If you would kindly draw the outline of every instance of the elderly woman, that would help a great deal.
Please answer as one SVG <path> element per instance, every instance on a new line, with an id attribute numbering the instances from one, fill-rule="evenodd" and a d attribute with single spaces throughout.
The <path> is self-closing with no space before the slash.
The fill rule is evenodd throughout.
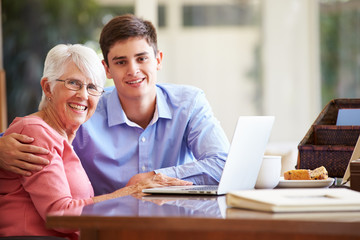
<path id="1" fill-rule="evenodd" d="M 60 232 L 56 230 L 50 230 L 45 227 L 45 220 L 47 212 L 62 210 L 93 203 L 138 192 L 145 188 L 165 184 L 160 178 L 126 187 L 109 194 L 94 197 L 93 188 L 78 158 L 72 148 L 71 143 L 80 125 L 89 119 L 95 110 L 99 99 L 103 92 L 103 86 L 106 78 L 104 69 L 96 53 L 90 48 L 78 44 L 74 45 L 58 45 L 50 50 L 45 61 L 43 76 L 40 83 L 43 91 L 43 95 L 39 107 L 39 111 L 31 115 L 15 119 L 4 134 L 21 133 L 35 138 L 33 144 L 48 149 L 50 153 L 42 156 L 49 160 L 50 164 L 46 166 L 40 171 L 26 177 L 0 170 L 0 211 L 2 216 L 0 220 L 0 236 L 29 235 L 42 235 L 67 237 L 71 239 L 78 239 L 78 232 Z M 169 179 L 166 184 L 171 185 L 185 185 L 189 183 L 176 179 Z"/>

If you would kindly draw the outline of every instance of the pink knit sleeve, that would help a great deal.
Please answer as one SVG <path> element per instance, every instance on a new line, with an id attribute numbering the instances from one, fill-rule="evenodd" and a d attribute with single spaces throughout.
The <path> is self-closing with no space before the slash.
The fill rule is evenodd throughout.
<path id="1" fill-rule="evenodd" d="M 50 164 L 46 166 L 40 171 L 33 174 L 32 176 L 23 178 L 23 187 L 29 194 L 33 203 L 41 217 L 45 220 L 48 212 L 64 210 L 94 203 L 91 197 L 93 196 L 93 191 L 85 172 L 80 163 L 76 155 L 72 149 L 66 149 L 66 141 L 51 130 L 39 125 L 31 125 L 27 127 L 25 126 L 22 133 L 35 138 L 34 145 L 44 147 L 51 152 L 47 155 L 42 155 L 42 157 L 47 158 L 50 162 Z M 64 158 L 75 158 L 70 160 L 71 168 L 65 169 L 64 162 L 69 160 Z M 73 194 L 77 194 L 77 199 L 74 198 Z"/>

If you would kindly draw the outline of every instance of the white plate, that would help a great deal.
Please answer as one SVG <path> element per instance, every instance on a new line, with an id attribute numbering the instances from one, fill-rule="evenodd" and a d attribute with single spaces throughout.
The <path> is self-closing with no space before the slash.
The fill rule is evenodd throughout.
<path id="1" fill-rule="evenodd" d="M 276 186 L 279 188 L 321 188 L 328 187 L 332 185 L 334 181 L 334 178 L 329 178 L 325 180 L 285 180 L 283 179 L 285 178 L 281 177 L 278 185 Z"/>

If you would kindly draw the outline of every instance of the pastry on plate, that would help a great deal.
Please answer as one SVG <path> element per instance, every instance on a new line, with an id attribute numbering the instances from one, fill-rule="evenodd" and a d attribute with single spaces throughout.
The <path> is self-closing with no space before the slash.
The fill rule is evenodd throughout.
<path id="1" fill-rule="evenodd" d="M 291 170 L 284 172 L 284 179 L 287 180 L 323 180 L 328 178 L 328 173 L 324 165 L 313 170 L 307 169 L 303 169 Z"/>

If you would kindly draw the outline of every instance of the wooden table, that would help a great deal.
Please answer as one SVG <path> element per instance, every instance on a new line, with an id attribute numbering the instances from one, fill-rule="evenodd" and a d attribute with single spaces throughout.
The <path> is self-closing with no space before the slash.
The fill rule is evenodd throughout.
<path id="1" fill-rule="evenodd" d="M 309 240 L 314 239 L 324 240 L 341 239 L 360 239 L 360 212 L 316 213 L 303 213 L 277 214 L 226 208 L 225 197 L 171 196 L 150 196 L 139 198 L 129 196 L 99 203 L 69 212 L 57 213 L 50 214 L 47 218 L 47 226 L 57 228 L 81 229 L 81 239 L 91 240 L 96 239 L 154 239 L 158 240 L 165 239 L 178 240 L 199 239 L 239 239 L 243 240 L 252 239 L 269 239 L 273 240 L 305 239 Z"/>

